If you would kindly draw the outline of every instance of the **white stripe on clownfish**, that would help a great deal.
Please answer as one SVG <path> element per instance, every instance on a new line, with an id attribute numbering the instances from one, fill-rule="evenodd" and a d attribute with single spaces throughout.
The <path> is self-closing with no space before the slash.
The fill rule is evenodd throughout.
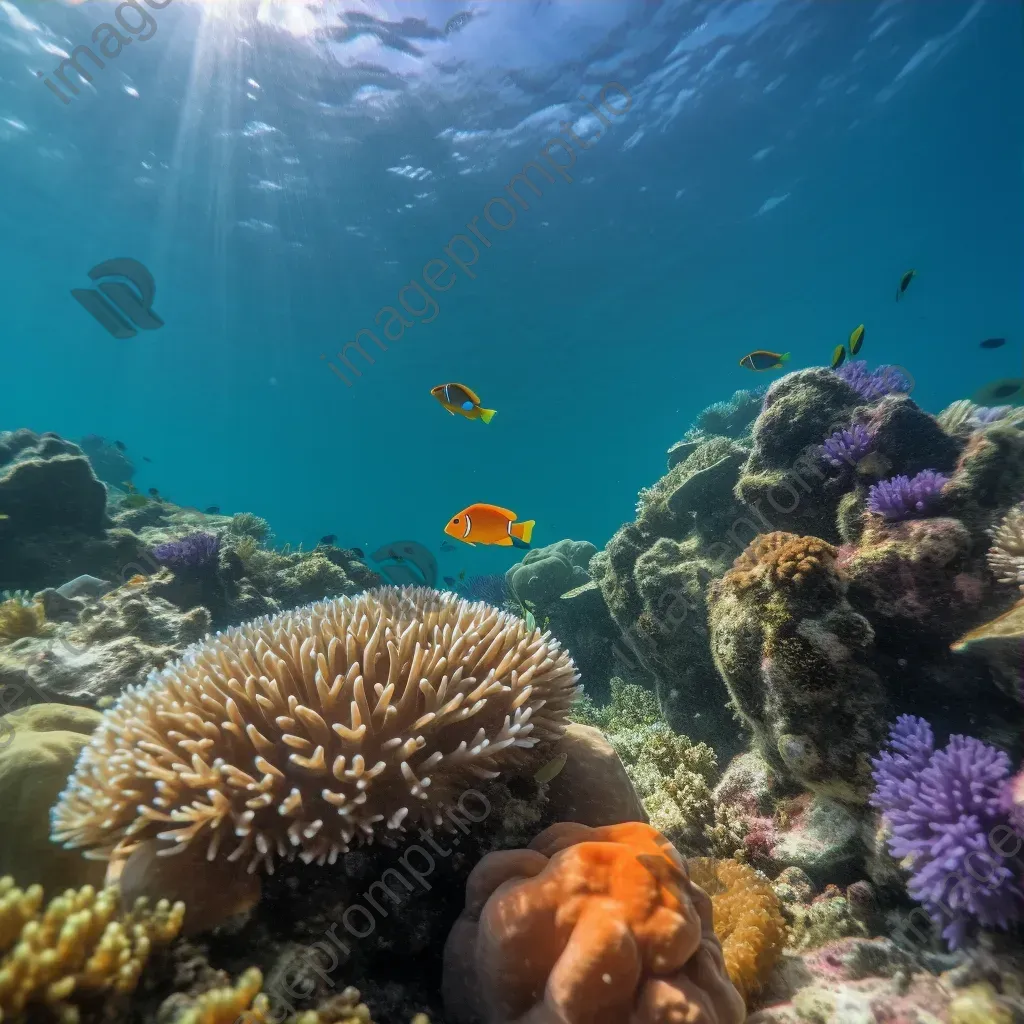
<path id="1" fill-rule="evenodd" d="M 465 516 L 466 524 L 465 529 L 463 535 L 463 539 L 467 539 L 469 537 L 471 530 L 471 518 L 467 515 Z"/>

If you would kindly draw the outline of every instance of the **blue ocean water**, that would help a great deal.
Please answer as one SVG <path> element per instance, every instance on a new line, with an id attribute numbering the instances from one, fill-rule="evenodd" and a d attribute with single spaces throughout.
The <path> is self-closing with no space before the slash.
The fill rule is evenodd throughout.
<path id="1" fill-rule="evenodd" d="M 1010 0 L 639 2 L 632 0 L 496 0 L 303 3 L 298 0 L 161 0 L 151 5 L 152 33 L 131 8 L 104 1 L 0 0 L 0 206 L 3 399 L 0 426 L 121 439 L 136 463 L 139 489 L 155 486 L 178 503 L 265 515 L 280 541 L 313 543 L 326 532 L 366 549 L 407 537 L 437 548 L 447 519 L 471 502 L 495 502 L 537 522 L 535 544 L 570 536 L 600 545 L 633 513 L 637 492 L 664 472 L 664 453 L 707 404 L 774 378 L 737 365 L 752 348 L 792 352 L 789 369 L 822 364 L 859 322 L 868 328 L 862 357 L 909 368 L 920 404 L 933 412 L 997 377 L 1022 375 L 1024 56 L 1020 5 Z M 115 340 L 69 295 L 103 259 L 128 256 L 152 271 L 162 329 Z M 63 60 L 119 12 L 138 33 L 63 100 L 45 85 Z M 410 285 L 474 219 L 489 232 L 469 275 L 457 269 L 431 309 Z M 447 415 L 428 392 L 447 380 L 469 384 L 498 415 L 490 426 Z M 347 345 L 403 294 L 409 327 L 383 351 L 361 334 L 372 365 Z M 461 548 L 442 558 L 442 573 L 499 571 L 518 557 L 508 549 Z M 572 181 L 551 173 L 513 204 L 505 185 L 546 148 Z M 918 274 L 899 304 L 895 286 L 909 267 Z M 997 334 L 1009 344 L 988 352 L 978 342 Z M 488 208 L 507 230 L 486 227 L 484 207 Z"/>

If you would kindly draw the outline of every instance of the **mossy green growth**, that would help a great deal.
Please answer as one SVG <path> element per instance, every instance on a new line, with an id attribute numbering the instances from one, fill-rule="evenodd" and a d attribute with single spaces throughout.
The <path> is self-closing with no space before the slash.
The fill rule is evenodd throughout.
<path id="1" fill-rule="evenodd" d="M 80 751 L 102 718 L 100 713 L 87 708 L 57 704 L 36 704 L 0 717 L 0 821 L 11 824 L 0 844 L 0 877 L 10 874 L 21 887 L 39 883 L 48 891 L 59 892 L 69 887 L 102 883 L 105 867 L 104 863 L 84 859 L 78 851 L 68 851 L 50 841 L 49 811 L 66 784 Z"/>

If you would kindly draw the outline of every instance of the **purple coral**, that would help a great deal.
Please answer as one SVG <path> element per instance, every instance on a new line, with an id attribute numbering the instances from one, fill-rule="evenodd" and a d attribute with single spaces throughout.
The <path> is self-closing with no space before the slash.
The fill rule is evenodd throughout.
<path id="1" fill-rule="evenodd" d="M 1002 849 L 1008 836 L 1003 830 L 1009 827 L 1003 803 L 1010 764 L 1006 754 L 974 738 L 954 734 L 945 749 L 935 752 L 933 732 L 925 720 L 904 714 L 890 730 L 889 749 L 872 761 L 876 789 L 869 802 L 881 811 L 891 833 L 888 843 L 891 855 L 906 860 L 911 872 L 907 892 L 920 902 L 951 948 L 961 945 L 971 922 L 1004 929 L 1020 918 L 1024 907 L 1024 895 Z"/>
<path id="2" fill-rule="evenodd" d="M 204 532 L 197 532 L 173 541 L 169 541 L 154 548 L 151 553 L 156 561 L 176 572 L 200 572 L 215 564 L 219 553 L 220 541 L 218 536 Z"/>
<path id="3" fill-rule="evenodd" d="M 950 478 L 933 470 L 923 470 L 911 479 L 903 474 L 873 485 L 869 489 L 867 505 L 870 512 L 880 515 L 890 521 L 904 520 L 926 512 L 933 504 Z"/>
<path id="4" fill-rule="evenodd" d="M 909 394 L 913 388 L 913 384 L 905 372 L 898 367 L 889 365 L 883 365 L 869 372 L 865 360 L 857 360 L 845 364 L 833 371 L 866 401 L 875 402 L 890 394 L 904 393 Z"/>
<path id="5" fill-rule="evenodd" d="M 850 430 L 835 431 L 822 445 L 822 454 L 824 459 L 833 466 L 854 465 L 870 451 L 874 440 L 870 432 L 860 424 L 854 424 Z"/>

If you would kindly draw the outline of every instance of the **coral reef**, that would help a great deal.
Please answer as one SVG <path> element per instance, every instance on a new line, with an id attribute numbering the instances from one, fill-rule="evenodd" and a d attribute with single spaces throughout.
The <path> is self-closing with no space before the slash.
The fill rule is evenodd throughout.
<path id="1" fill-rule="evenodd" d="M 153 948 L 168 944 L 179 931 L 184 912 L 183 904 L 158 903 L 151 911 L 142 900 L 126 914 L 118 918 L 119 897 L 115 888 L 97 891 L 90 885 L 63 893 L 42 907 L 43 889 L 38 884 L 22 891 L 8 877 L 0 879 L 0 1019 L 15 1021 L 38 1014 L 48 1014 L 66 1024 L 78 1024 L 80 1006 L 104 997 L 110 999 L 131 994 Z"/>
<path id="2" fill-rule="evenodd" d="M 714 403 L 700 412 L 695 422 L 687 431 L 685 437 L 685 442 L 704 441 L 711 437 L 723 437 L 739 439 L 748 435 L 752 425 L 761 410 L 765 387 L 751 390 L 737 390 L 729 400 Z"/>
<path id="3" fill-rule="evenodd" d="M 876 790 L 870 802 L 880 810 L 891 833 L 888 843 L 891 854 L 910 866 L 909 894 L 921 904 L 952 949 L 962 944 L 972 923 L 1005 929 L 1024 914 L 1024 897 L 1017 874 L 1002 846 L 1012 835 L 1002 800 L 1009 773 L 1008 755 L 971 737 L 953 735 L 946 748 L 936 751 L 931 727 L 923 719 L 900 715 L 890 732 L 888 747 L 873 761 Z"/>
<path id="4" fill-rule="evenodd" d="M 869 622 L 852 608 L 846 596 L 847 581 L 836 564 L 836 550 L 820 539 L 777 532 L 756 539 L 736 561 L 734 568 L 711 586 L 709 605 L 712 652 L 736 708 L 752 728 L 759 750 L 776 773 L 822 795 L 863 803 L 870 789 L 868 756 L 881 744 L 886 696 L 878 676 L 857 658 L 870 644 L 873 634 Z"/>
<path id="5" fill-rule="evenodd" d="M 904 372 L 897 366 L 882 365 L 871 371 L 867 370 L 867 362 L 863 360 L 855 360 L 846 363 L 834 372 L 864 400 L 868 402 L 875 402 L 888 395 L 908 393 L 912 390 L 911 382 Z"/>
<path id="6" fill-rule="evenodd" d="M 195 607 L 183 613 L 157 594 L 172 581 L 166 570 L 157 576 L 130 582 L 98 598 L 62 598 L 57 591 L 43 591 L 39 596 L 39 603 L 72 620 L 56 623 L 49 635 L 25 639 L 0 647 L 0 687 L 6 688 L 9 707 L 16 706 L 17 695 L 32 694 L 34 699 L 92 705 L 119 696 L 127 687 L 143 683 L 150 671 L 165 665 L 208 632 L 211 618 L 204 607 Z"/>
<path id="7" fill-rule="evenodd" d="M 639 823 L 596 829 L 564 822 L 545 830 L 527 849 L 490 854 L 475 867 L 467 884 L 465 911 L 452 930 L 445 948 L 444 994 L 446 1010 L 454 1024 L 510 1024 L 529 1015 L 577 1024 L 597 1020 L 630 1020 L 640 1024 L 679 1018 L 698 1024 L 739 1024 L 745 1017 L 744 1002 L 726 971 L 721 945 L 712 928 L 712 901 L 690 881 L 684 861 L 656 831 Z"/>
<path id="8" fill-rule="evenodd" d="M 78 445 L 87 457 L 97 478 L 109 485 L 120 488 L 133 479 L 135 467 L 130 458 L 113 443 L 99 435 L 91 434 L 83 437 L 79 440 Z"/>
<path id="9" fill-rule="evenodd" d="M 574 663 L 552 638 L 531 631 L 515 616 L 424 588 L 382 588 L 359 597 L 318 604 L 209 637 L 139 689 L 129 689 L 105 715 L 52 814 L 54 839 L 119 862 L 155 843 L 186 845 L 246 866 L 249 873 L 280 858 L 332 863 L 354 843 L 399 836 L 421 820 L 440 822 L 441 809 L 469 783 L 522 763 L 533 746 L 556 741 L 563 731 L 565 712 L 576 693 Z"/>
<path id="10" fill-rule="evenodd" d="M 1010 1024 L 1022 1018 L 1024 1007 L 1019 980 L 1024 964 L 1022 958 L 1004 954 L 977 958 L 973 964 L 944 964 L 930 970 L 916 957 L 886 938 L 870 939 L 850 937 L 801 954 L 787 954 L 761 999 L 769 1005 L 748 1017 L 746 1024 L 831 1024 L 835 1022 L 866 1024 Z"/>
<path id="11" fill-rule="evenodd" d="M 631 653 L 654 678 L 660 704 L 671 727 L 712 745 L 725 758 L 742 749 L 739 728 L 726 706 L 727 695 L 713 663 L 708 642 L 705 596 L 709 582 L 723 573 L 742 544 L 734 548 L 737 533 L 742 527 L 757 533 L 759 527 L 749 521 L 732 493 L 747 451 L 729 439 L 714 438 L 703 443 L 646 492 L 641 493 L 636 522 L 624 525 L 591 561 L 590 570 Z"/>
<path id="12" fill-rule="evenodd" d="M 4 823 L 4 836 L 0 846 L 0 876 L 11 876 L 18 885 L 25 887 L 38 882 L 48 890 L 103 881 L 103 868 L 49 842 L 49 810 L 64 786 L 82 747 L 101 720 L 101 714 L 90 709 L 54 704 L 36 704 L 0 717 L 0 818 Z"/>
<path id="13" fill-rule="evenodd" d="M 267 542 L 270 537 L 271 531 L 269 523 L 261 517 L 249 512 L 241 512 L 232 516 L 227 529 L 230 534 L 237 537 L 248 537 L 260 544 Z"/>
<path id="14" fill-rule="evenodd" d="M 836 468 L 855 465 L 871 451 L 873 444 L 873 437 L 861 424 L 854 424 L 851 428 L 833 432 L 823 443 L 822 452 L 824 460 Z"/>
<path id="15" fill-rule="evenodd" d="M 691 858 L 686 863 L 692 881 L 711 897 L 715 932 L 722 944 L 722 950 L 729 977 L 748 1001 L 764 984 L 781 955 L 786 939 L 786 926 L 780 910 L 780 902 L 766 879 L 751 867 L 729 859 Z"/>
<path id="16" fill-rule="evenodd" d="M 200 531 L 175 540 L 166 542 L 154 548 L 152 554 L 155 560 L 176 574 L 200 575 L 211 570 L 216 566 L 221 539 L 216 535 Z"/>

